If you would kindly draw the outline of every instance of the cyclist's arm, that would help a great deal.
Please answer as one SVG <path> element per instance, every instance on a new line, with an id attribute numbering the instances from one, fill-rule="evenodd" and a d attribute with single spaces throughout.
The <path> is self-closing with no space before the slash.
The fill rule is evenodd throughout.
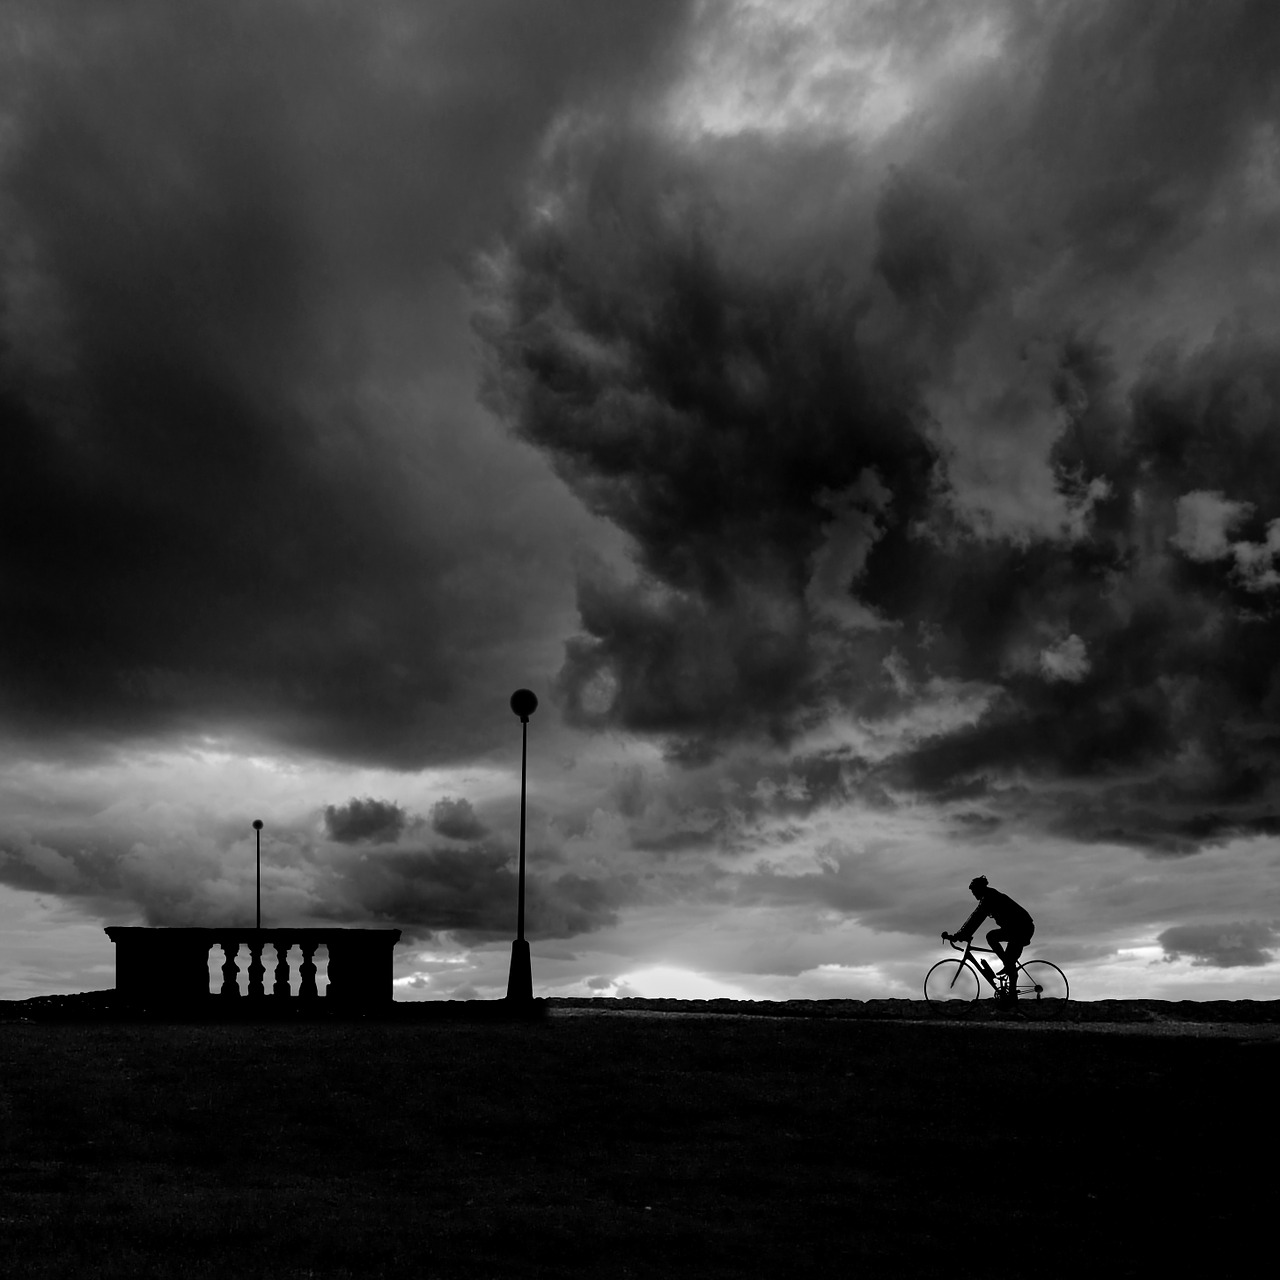
<path id="1" fill-rule="evenodd" d="M 974 932 L 987 916 L 987 911 L 984 905 L 979 904 L 962 926 L 953 936 L 955 940 L 967 942 L 971 940 Z"/>

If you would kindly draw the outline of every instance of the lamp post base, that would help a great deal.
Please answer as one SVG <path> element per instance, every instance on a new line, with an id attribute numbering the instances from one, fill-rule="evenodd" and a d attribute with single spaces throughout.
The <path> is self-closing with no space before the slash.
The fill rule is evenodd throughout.
<path id="1" fill-rule="evenodd" d="M 530 952 L 528 940 L 518 939 L 513 941 L 512 946 L 507 994 L 505 998 L 509 1001 L 531 1002 L 533 998 Z"/>

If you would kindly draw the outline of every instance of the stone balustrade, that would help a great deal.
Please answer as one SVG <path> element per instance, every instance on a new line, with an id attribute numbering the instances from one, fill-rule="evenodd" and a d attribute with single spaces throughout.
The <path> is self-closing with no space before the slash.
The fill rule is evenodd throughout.
<path id="1" fill-rule="evenodd" d="M 226 999 L 241 998 L 239 956 L 241 945 L 248 947 L 248 999 L 318 999 L 316 953 L 322 944 L 328 951 L 326 1000 L 347 1006 L 364 1006 L 390 1003 L 393 992 L 393 949 L 402 934 L 396 929 L 323 928 L 266 929 L 242 928 L 155 928 L 111 926 L 104 930 L 116 948 L 116 990 L 125 999 L 179 1004 L 202 1001 L 210 997 L 209 958 L 212 947 L 220 948 L 222 954 L 220 995 Z M 295 946 L 301 954 L 298 995 L 293 997 L 288 957 Z M 266 981 L 268 970 L 262 956 L 268 951 L 273 962 L 269 992 Z"/>

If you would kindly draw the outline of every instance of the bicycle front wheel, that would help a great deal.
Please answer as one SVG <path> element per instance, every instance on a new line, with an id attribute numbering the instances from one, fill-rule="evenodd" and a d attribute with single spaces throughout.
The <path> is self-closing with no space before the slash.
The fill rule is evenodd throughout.
<path id="1" fill-rule="evenodd" d="M 962 1015 L 970 1010 L 980 994 L 979 978 L 972 968 L 961 960 L 948 958 L 940 961 L 931 968 L 926 976 L 924 991 L 931 1010 L 937 1013 L 952 1016 Z"/>
<path id="2" fill-rule="evenodd" d="M 1066 977 L 1058 967 L 1050 962 L 1039 960 L 1033 960 L 1019 966 L 1018 983 L 1018 1010 L 1030 1017 L 1045 1019 L 1060 1018 L 1065 1011 L 1069 997 L 1069 987 Z"/>

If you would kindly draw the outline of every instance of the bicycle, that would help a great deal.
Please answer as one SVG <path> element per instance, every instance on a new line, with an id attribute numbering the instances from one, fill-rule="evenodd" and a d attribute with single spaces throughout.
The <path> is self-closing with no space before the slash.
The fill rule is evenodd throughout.
<path id="1" fill-rule="evenodd" d="M 946 1016 L 964 1016 L 973 1010 L 982 992 L 982 982 L 986 982 L 997 999 L 1008 1000 L 1008 980 L 1004 972 L 995 973 L 986 959 L 974 957 L 974 952 L 994 954 L 991 948 L 975 947 L 971 940 L 964 943 L 962 957 L 941 959 L 926 973 L 924 992 L 932 1012 Z M 1017 964 L 1016 1004 L 1009 1002 L 1021 1015 L 1039 1020 L 1061 1018 L 1069 1001 L 1069 985 L 1062 971 L 1050 961 L 1034 959 Z M 963 949 L 955 940 L 949 938 L 950 945 L 957 950 Z"/>

